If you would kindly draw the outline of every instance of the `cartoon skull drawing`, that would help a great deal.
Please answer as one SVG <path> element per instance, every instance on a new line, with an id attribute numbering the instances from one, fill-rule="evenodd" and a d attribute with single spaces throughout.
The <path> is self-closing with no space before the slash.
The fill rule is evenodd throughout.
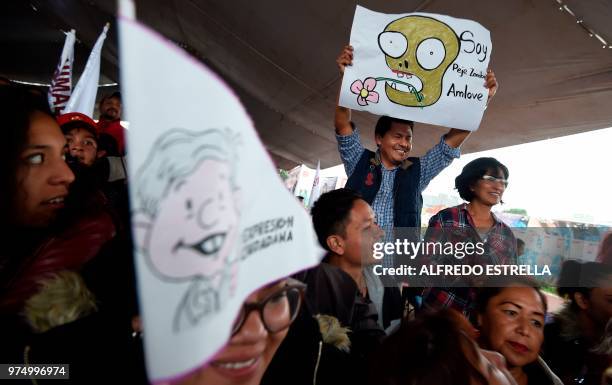
<path id="1" fill-rule="evenodd" d="M 422 107 L 431 105 L 437 102 L 441 95 L 442 89 L 442 78 L 448 68 L 458 55 L 460 46 L 459 39 L 453 30 L 443 22 L 429 17 L 419 16 L 406 16 L 390 23 L 378 37 L 378 45 L 385 55 L 386 64 L 396 76 L 391 78 L 385 78 L 385 91 L 390 101 L 405 106 L 415 106 Z"/>

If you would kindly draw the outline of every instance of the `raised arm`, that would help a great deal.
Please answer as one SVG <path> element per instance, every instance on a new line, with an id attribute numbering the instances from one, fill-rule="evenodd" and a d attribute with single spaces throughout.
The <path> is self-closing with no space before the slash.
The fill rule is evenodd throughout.
<path id="1" fill-rule="evenodd" d="M 467 139 L 471 132 L 469 131 L 452 128 L 445 136 L 445 141 L 450 147 L 457 148 Z M 487 107 L 498 89 L 498 85 L 494 72 L 489 68 L 485 81 L 485 87 L 488 88 L 488 92 Z"/>
<path id="2" fill-rule="evenodd" d="M 336 134 L 344 137 L 353 133 L 353 129 L 350 123 L 351 119 L 351 110 L 348 108 L 339 106 L 340 88 L 339 90 L 334 122 Z M 353 49 L 351 45 L 346 45 L 336 60 L 340 72 L 343 76 L 345 67 L 352 65 L 353 55 Z"/>

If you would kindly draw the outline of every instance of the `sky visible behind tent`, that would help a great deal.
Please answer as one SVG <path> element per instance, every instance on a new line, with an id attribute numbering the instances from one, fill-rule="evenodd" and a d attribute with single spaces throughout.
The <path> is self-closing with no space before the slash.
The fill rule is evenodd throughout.
<path id="1" fill-rule="evenodd" d="M 431 182 L 424 194 L 429 195 L 447 194 L 459 198 L 454 186 L 454 179 L 468 162 L 476 158 L 486 156 L 495 158 L 507 166 L 510 172 L 509 185 L 504 195 L 504 205 L 498 206 L 497 210 L 520 208 L 527 210 L 528 215 L 543 218 L 575 221 L 607 225 L 612 225 L 612 128 L 608 128 L 569 136 L 463 155 Z"/>

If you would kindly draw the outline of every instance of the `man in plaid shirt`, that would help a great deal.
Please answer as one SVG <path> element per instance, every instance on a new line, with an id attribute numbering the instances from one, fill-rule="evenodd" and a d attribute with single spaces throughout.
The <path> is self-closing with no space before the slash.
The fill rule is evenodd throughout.
<path id="1" fill-rule="evenodd" d="M 337 105 L 335 112 L 335 128 L 341 157 L 348 177 L 347 187 L 355 189 L 361 193 L 374 210 L 379 225 L 385 232 L 387 241 L 392 241 L 394 227 L 420 228 L 420 213 L 422 206 L 421 194 L 431 180 L 460 155 L 459 147 L 471 132 L 452 128 L 440 141 L 421 158 L 408 158 L 412 145 L 413 122 L 384 116 L 380 118 L 376 128 L 375 137 L 378 148 L 372 155 L 362 146 L 359 135 L 351 119 L 351 110 Z M 345 46 L 337 60 L 337 64 L 342 75 L 347 65 L 352 65 L 353 51 L 352 46 Z M 497 83 L 493 72 L 489 71 L 486 78 L 486 86 L 489 90 L 489 100 L 497 91 Z M 394 266 L 394 262 L 390 256 L 383 259 L 383 265 L 389 267 Z"/>

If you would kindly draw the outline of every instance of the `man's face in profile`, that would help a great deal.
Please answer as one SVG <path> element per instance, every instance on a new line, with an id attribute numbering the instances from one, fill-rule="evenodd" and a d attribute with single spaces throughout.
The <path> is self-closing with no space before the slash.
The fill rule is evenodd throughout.
<path id="1" fill-rule="evenodd" d="M 374 243 L 381 241 L 384 237 L 384 233 L 381 228 L 377 225 L 374 212 L 370 205 L 362 199 L 357 199 L 354 203 L 349 215 L 345 231 L 346 236 L 344 238 L 345 244 L 343 257 L 347 259 L 353 265 L 369 264 L 377 261 L 372 257 L 373 253 Z"/>

